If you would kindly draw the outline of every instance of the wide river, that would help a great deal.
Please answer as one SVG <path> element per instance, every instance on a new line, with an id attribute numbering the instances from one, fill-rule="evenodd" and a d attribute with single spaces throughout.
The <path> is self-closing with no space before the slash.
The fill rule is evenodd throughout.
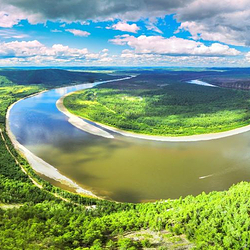
<path id="1" fill-rule="evenodd" d="M 250 132 L 215 140 L 196 142 L 161 142 L 137 139 L 122 136 L 111 132 L 115 139 L 109 139 L 89 134 L 76 128 L 68 122 L 68 118 L 56 109 L 56 101 L 62 96 L 70 92 L 91 87 L 99 83 L 62 88 L 49 91 L 20 101 L 11 109 L 9 119 L 10 129 L 18 141 L 33 153 L 56 168 L 64 175 L 71 179 L 84 189 L 90 190 L 97 195 L 118 201 L 136 202 L 179 197 L 191 194 L 196 195 L 203 191 L 224 190 L 229 188 L 232 184 L 242 181 L 250 181 Z M 53 184 L 60 185 L 51 180 Z"/>

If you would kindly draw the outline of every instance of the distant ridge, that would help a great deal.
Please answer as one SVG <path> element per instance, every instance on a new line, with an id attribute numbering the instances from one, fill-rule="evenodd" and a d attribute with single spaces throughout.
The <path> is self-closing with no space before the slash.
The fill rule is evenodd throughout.
<path id="1" fill-rule="evenodd" d="M 39 69 L 37 70 L 4 70 L 0 71 L 0 76 L 3 76 L 7 78 L 9 84 L 12 83 L 20 85 L 32 85 L 30 84 L 43 85 L 49 87 L 57 86 L 58 84 L 62 85 L 74 84 L 86 82 L 93 82 L 101 80 L 108 80 L 117 78 L 117 77 L 110 75 L 102 73 L 79 72 L 75 72 L 66 70 L 58 69 Z"/>

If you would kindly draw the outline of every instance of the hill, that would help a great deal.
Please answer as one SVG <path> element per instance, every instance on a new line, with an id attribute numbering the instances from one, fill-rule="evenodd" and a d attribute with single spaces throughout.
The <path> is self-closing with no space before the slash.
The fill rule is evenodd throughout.
<path id="1" fill-rule="evenodd" d="M 64 70 L 58 69 L 41 69 L 37 70 L 0 70 L 0 86 L 4 86 L 12 84 L 23 85 L 41 85 L 48 88 L 73 84 L 77 84 L 89 82 L 93 82 L 103 80 L 113 79 L 118 77 L 110 75 L 100 73 L 78 72 Z"/>

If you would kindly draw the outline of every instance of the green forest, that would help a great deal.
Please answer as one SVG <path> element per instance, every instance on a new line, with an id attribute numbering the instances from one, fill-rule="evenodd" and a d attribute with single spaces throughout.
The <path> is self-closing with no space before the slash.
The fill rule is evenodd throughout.
<path id="1" fill-rule="evenodd" d="M 124 130 L 143 134 L 169 136 L 181 136 L 220 132 L 230 130 L 250 124 L 250 114 L 249 109 L 250 93 L 247 91 L 221 88 L 207 87 L 191 84 L 179 79 L 176 80 L 163 74 L 159 74 L 155 77 L 151 75 L 145 76 L 143 74 L 127 81 L 117 82 L 101 85 L 93 89 L 83 90 L 66 97 L 64 101 L 65 106 L 73 113 L 84 118 Z"/>
<path id="2" fill-rule="evenodd" d="M 108 80 L 113 79 L 118 77 L 110 75 L 103 73 L 81 72 L 69 70 L 55 69 L 21 69 L 23 70 L 17 69 L 0 69 L 0 86 L 9 86 L 10 84 L 21 85 L 34 85 L 34 84 L 48 88 L 65 86 L 79 84 L 87 82 L 94 82 L 100 80 Z"/>
<path id="3" fill-rule="evenodd" d="M 10 104 L 21 98 L 42 90 L 44 87 L 30 86 L 17 86 L 11 83 L 11 86 L 0 86 L 0 126 L 1 130 L 0 145 L 0 248 L 4 250 L 27 249 L 106 249 L 141 249 L 145 248 L 170 249 L 249 249 L 250 245 L 250 187 L 249 183 L 243 182 L 233 186 L 227 191 L 220 192 L 202 193 L 196 197 L 190 196 L 173 200 L 164 200 L 148 203 L 133 204 L 129 203 L 121 203 L 88 197 L 84 197 L 53 186 L 39 177 L 32 169 L 24 158 L 17 153 L 11 143 L 5 131 L 5 118 L 7 109 Z"/>

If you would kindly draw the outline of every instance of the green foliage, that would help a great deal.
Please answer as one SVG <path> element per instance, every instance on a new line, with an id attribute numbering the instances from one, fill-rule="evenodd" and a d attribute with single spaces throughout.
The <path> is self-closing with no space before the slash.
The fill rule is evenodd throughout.
<path id="1" fill-rule="evenodd" d="M 57 69 L 42 69 L 38 70 L 0 70 L 0 85 L 5 84 L 10 84 L 12 83 L 22 85 L 38 85 L 43 86 L 47 88 L 51 88 L 66 85 L 81 83 L 92 82 L 97 81 L 101 79 L 103 80 L 117 78 L 113 76 L 101 73 L 79 72 L 70 71 Z"/>
<path id="2" fill-rule="evenodd" d="M 140 76 L 122 83 L 117 82 L 101 85 L 97 88 L 80 91 L 65 98 L 64 103 L 70 112 L 88 119 L 124 130 L 145 134 L 155 135 L 176 136 L 190 135 L 207 133 L 220 132 L 244 126 L 250 124 L 250 114 L 249 109 L 250 93 L 245 91 L 207 87 L 183 83 L 178 80 L 174 82 L 171 78 L 161 77 L 157 75 L 159 77 L 143 84 L 144 76 Z"/>
<path id="3" fill-rule="evenodd" d="M 128 238 L 122 238 L 118 240 L 118 248 L 121 250 L 127 250 L 127 249 L 131 250 L 135 250 L 141 247 L 140 243 L 132 240 Z"/>
<path id="4" fill-rule="evenodd" d="M 2 126 L 5 122 L 5 117 L 7 110 L 8 106 L 19 99 L 28 95 L 30 95 L 37 92 L 42 90 L 43 89 L 36 86 L 6 86 L 4 87 L 0 86 L 0 124 L 2 124 Z"/>
<path id="5" fill-rule="evenodd" d="M 148 239 L 144 239 L 140 241 L 141 244 L 143 248 L 150 248 L 151 246 L 151 244 L 149 240 Z"/>
<path id="6" fill-rule="evenodd" d="M 67 220 L 77 220 L 77 227 L 81 226 L 81 221 L 86 221 L 87 228 L 89 223 L 91 223 L 91 218 L 100 216 L 105 213 L 106 216 L 115 211 L 126 211 L 133 207 L 134 205 L 109 202 L 85 197 L 62 190 L 53 186 L 36 175 L 25 159 L 18 155 L 5 132 L 5 116 L 9 105 L 21 98 L 39 91 L 43 89 L 36 86 L 8 86 L 0 88 L 0 100 L 1 104 L 0 109 L 0 127 L 2 131 L 2 136 L 0 136 L 0 203 L 5 204 L 21 204 L 21 207 L 17 205 L 8 206 L 13 209 L 3 210 L 0 207 L 0 235 L 1 249 L 42 249 L 46 248 L 55 249 L 71 249 L 76 247 L 93 245 L 96 247 L 101 244 L 99 239 L 103 237 L 100 230 L 89 230 L 86 228 L 80 239 L 71 235 L 78 235 L 77 231 L 71 227 L 66 230 Z M 41 189 L 34 185 L 28 176 L 20 168 L 13 156 L 17 159 L 30 176 L 44 187 Z M 81 204 L 90 206 L 96 204 L 95 210 L 87 212 L 92 215 L 85 217 L 87 211 Z M 69 202 L 57 198 L 54 194 L 61 196 L 68 200 Z M 81 217 L 76 215 L 81 213 Z"/>
<path id="7" fill-rule="evenodd" d="M 212 192 L 208 194 L 203 193 L 196 197 L 190 196 L 176 200 L 167 200 L 141 204 L 126 204 L 88 198 L 64 191 L 51 185 L 37 176 L 25 160 L 20 157 L 13 147 L 5 132 L 3 134 L 5 141 L 0 137 L 0 203 L 15 203 L 20 205 L 10 207 L 4 210 L 0 208 L 0 235 L 1 249 L 28 249 L 137 249 L 144 247 L 150 247 L 148 238 L 138 241 L 125 238 L 126 233 L 149 228 L 156 231 L 167 230 L 171 231 L 175 234 L 184 234 L 195 244 L 197 249 L 250 249 L 250 219 L 249 215 L 250 209 L 250 184 L 245 182 L 240 183 L 223 192 Z M 4 119 L 8 105 L 20 98 L 40 90 L 36 87 L 13 86 L 0 88 L 0 114 L 1 118 L 0 127 L 4 129 Z M 42 189 L 36 187 L 15 161 L 11 154 L 15 156 L 33 178 L 43 185 Z M 96 99 L 94 92 L 88 96 L 88 102 Z M 236 91 L 236 95 L 246 98 L 248 94 Z M 68 199 L 67 201 L 54 197 L 54 193 Z M 148 87 L 147 91 L 155 91 Z M 11 151 L 7 151 L 6 144 Z M 154 101 L 161 100 L 157 97 Z"/>
<path id="8" fill-rule="evenodd" d="M 13 85 L 13 84 L 7 77 L 3 76 L 0 75 L 0 86 L 4 86 Z"/>
<path id="9" fill-rule="evenodd" d="M 35 186 L 33 184 L 26 174 L 23 173 L 20 168 L 14 160 L 11 154 L 7 150 L 5 144 L 7 144 L 12 153 L 16 153 L 8 137 L 4 131 L 3 134 L 5 140 L 4 142 L 0 136 L 0 197 L 0 202 L 7 203 L 21 203 L 29 201 L 32 202 L 41 202 L 41 201 L 53 199 L 49 193 L 43 192 Z M 36 92 L 40 90 L 38 87 L 34 86 L 30 87 L 18 86 L 11 87 L 0 87 L 0 128 L 4 129 L 6 111 L 8 106 L 20 98 Z"/>
<path id="10" fill-rule="evenodd" d="M 52 201 L 40 203 L 35 205 L 26 205 L 16 209 L 10 209 L 6 211 L 0 210 L 0 241 L 8 243 L 9 246 L 13 246 L 18 242 L 26 249 L 35 248 L 41 246 L 53 249 L 74 249 L 78 247 L 88 247 L 92 249 L 104 248 L 104 246 L 116 249 L 117 244 L 119 249 L 138 249 L 143 246 L 148 244 L 148 241 L 135 241 L 124 237 L 120 237 L 117 243 L 114 241 L 116 236 L 125 232 L 136 231 L 141 228 L 151 228 L 154 230 L 163 230 L 166 228 L 174 232 L 178 228 L 177 233 L 186 234 L 191 241 L 195 242 L 198 249 L 240 249 L 244 248 L 248 249 L 250 245 L 250 220 L 249 216 L 250 202 L 248 198 L 250 195 L 250 187 L 248 183 L 240 183 L 223 192 L 213 192 L 209 194 L 204 193 L 196 197 L 190 196 L 176 200 L 159 201 L 155 203 L 151 203 L 132 205 L 126 204 L 123 208 L 114 206 L 111 213 L 107 214 L 103 204 L 99 204 L 96 209 L 88 210 L 81 206 L 77 206 L 69 203 Z M 9 235 L 10 229 L 12 237 Z"/>

